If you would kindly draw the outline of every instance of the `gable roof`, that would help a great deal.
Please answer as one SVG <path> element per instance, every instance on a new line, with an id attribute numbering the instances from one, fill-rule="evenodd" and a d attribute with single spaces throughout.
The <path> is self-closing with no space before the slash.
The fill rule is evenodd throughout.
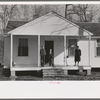
<path id="1" fill-rule="evenodd" d="M 75 23 L 78 25 L 84 29 L 85 29 L 93 33 L 93 36 L 100 36 L 100 23 L 91 23 L 85 22 L 81 22 L 79 23 Z"/>
<path id="2" fill-rule="evenodd" d="M 29 22 L 27 21 L 8 21 L 8 22 L 6 30 L 8 32 L 14 29 L 16 29 L 16 28 L 21 26 Z"/>
<path id="3" fill-rule="evenodd" d="M 60 15 L 58 15 L 58 14 L 54 12 L 50 12 L 50 13 L 44 15 L 36 19 L 21 26 L 16 28 L 15 29 L 8 32 L 9 34 L 18 35 L 61 35 L 76 36 L 80 36 L 78 35 L 83 36 L 92 35 L 92 33 L 80 27 L 76 24 L 69 21 Z"/>

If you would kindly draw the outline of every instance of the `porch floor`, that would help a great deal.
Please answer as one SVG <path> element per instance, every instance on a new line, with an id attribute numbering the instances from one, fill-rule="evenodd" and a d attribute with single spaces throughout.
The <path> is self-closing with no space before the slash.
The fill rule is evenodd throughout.
<path id="1" fill-rule="evenodd" d="M 91 69 L 91 66 L 75 66 L 71 65 L 67 66 L 61 65 L 55 65 L 54 67 L 47 65 L 43 66 L 45 67 L 40 67 L 32 65 L 15 65 L 17 66 L 12 66 L 11 71 L 37 71 L 45 69 L 57 69 L 70 70 L 77 70 L 81 69 L 86 70 Z"/>

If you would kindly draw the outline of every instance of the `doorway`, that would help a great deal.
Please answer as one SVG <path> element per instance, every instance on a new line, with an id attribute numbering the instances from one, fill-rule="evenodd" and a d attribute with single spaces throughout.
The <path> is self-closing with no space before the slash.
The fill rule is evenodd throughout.
<path id="1" fill-rule="evenodd" d="M 45 63 L 46 65 L 49 61 L 49 52 L 51 48 L 53 52 L 53 56 L 54 54 L 54 41 L 45 41 L 45 46 L 46 54 L 45 59 Z"/>

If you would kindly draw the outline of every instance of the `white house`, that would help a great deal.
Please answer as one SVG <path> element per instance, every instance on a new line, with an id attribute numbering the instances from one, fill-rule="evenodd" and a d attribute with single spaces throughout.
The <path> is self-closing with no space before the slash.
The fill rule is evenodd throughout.
<path id="1" fill-rule="evenodd" d="M 13 22 L 11 27 L 10 23 L 11 24 L 9 21 L 8 26 L 8 35 L 9 36 L 5 37 L 4 46 L 4 65 L 11 68 L 11 75 L 15 75 L 15 71 L 28 70 L 41 70 L 40 61 L 40 47 L 43 46 L 45 47 L 46 52 L 45 63 L 46 63 L 44 68 L 48 67 L 48 53 L 50 49 L 52 49 L 54 53 L 54 65 L 57 66 L 61 67 L 66 70 L 65 72 L 67 73 L 67 70 L 72 69 L 77 69 L 80 67 L 74 66 L 74 55 L 75 47 L 78 45 L 80 48 L 82 52 L 80 66 L 83 66 L 84 69 L 89 69 L 88 71 L 88 75 L 90 72 L 92 67 L 93 68 L 100 67 L 100 38 L 98 33 L 98 36 L 95 36 L 95 34 L 87 29 L 88 30 L 85 29 L 86 27 L 83 28 L 83 24 L 78 23 L 76 24 L 69 21 L 63 17 L 54 12 L 50 12 L 50 13 L 44 15 L 30 22 L 20 22 L 23 24 L 18 24 L 18 22 Z M 67 59 L 66 56 L 69 56 Z M 16 27 L 13 26 L 15 25 Z M 15 62 L 15 66 L 14 64 Z M 68 63 L 68 67 L 67 65 Z"/>

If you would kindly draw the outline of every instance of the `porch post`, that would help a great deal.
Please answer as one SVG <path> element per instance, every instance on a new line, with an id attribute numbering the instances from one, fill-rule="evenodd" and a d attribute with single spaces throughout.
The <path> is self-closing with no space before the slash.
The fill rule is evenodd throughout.
<path id="1" fill-rule="evenodd" d="M 11 49 L 10 62 L 10 67 L 12 67 L 12 63 L 13 51 L 13 35 L 11 33 Z"/>
<path id="2" fill-rule="evenodd" d="M 13 70 L 11 69 L 12 67 L 13 55 L 13 35 L 11 33 L 11 50 L 10 61 L 10 65 L 11 75 L 11 80 L 15 80 L 16 76 L 15 74 L 15 70 Z"/>
<path id="3" fill-rule="evenodd" d="M 38 35 L 38 68 L 40 65 L 40 35 Z"/>
<path id="4" fill-rule="evenodd" d="M 64 66 L 66 66 L 66 35 L 64 35 Z"/>
<path id="5" fill-rule="evenodd" d="M 89 34 L 89 67 L 90 65 L 91 61 L 90 63 L 91 57 L 91 50 L 90 52 L 91 48 L 91 44 L 90 46 L 91 40 L 91 36 Z"/>
<path id="6" fill-rule="evenodd" d="M 91 64 L 91 35 L 89 33 L 89 68 Z M 87 75 L 91 75 L 91 69 L 88 69 L 87 71 Z"/>

